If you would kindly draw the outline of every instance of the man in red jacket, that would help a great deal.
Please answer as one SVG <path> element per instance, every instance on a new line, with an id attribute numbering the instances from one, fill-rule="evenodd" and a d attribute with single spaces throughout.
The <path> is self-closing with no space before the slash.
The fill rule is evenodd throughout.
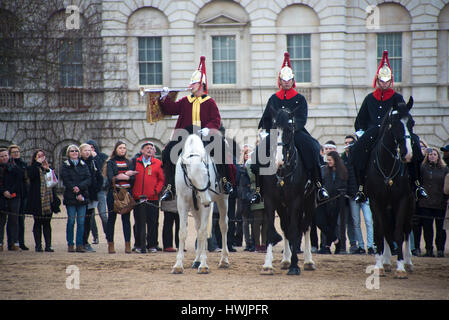
<path id="1" fill-rule="evenodd" d="M 141 145 L 141 155 L 134 159 L 133 164 L 134 170 L 138 172 L 135 176 L 135 180 L 132 191 L 133 198 L 138 202 L 134 209 L 136 243 L 135 245 L 137 252 L 146 253 L 146 239 L 148 238 L 148 246 L 150 252 L 157 252 L 158 224 L 159 213 L 158 204 L 159 196 L 164 184 L 164 175 L 161 166 L 161 161 L 154 157 L 155 153 L 155 148 L 153 142 L 147 141 Z M 148 236 L 146 231 L 148 228 Z"/>

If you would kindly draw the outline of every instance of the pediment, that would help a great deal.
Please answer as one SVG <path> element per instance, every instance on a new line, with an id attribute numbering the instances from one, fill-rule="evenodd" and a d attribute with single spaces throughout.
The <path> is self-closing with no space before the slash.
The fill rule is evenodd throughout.
<path id="1" fill-rule="evenodd" d="M 242 21 L 237 18 L 233 17 L 228 14 L 224 13 L 223 13 L 218 14 L 218 15 L 204 19 L 203 20 L 198 22 L 198 25 L 201 26 L 214 27 L 214 26 L 218 27 L 227 26 L 242 26 L 247 24 L 247 21 Z"/>

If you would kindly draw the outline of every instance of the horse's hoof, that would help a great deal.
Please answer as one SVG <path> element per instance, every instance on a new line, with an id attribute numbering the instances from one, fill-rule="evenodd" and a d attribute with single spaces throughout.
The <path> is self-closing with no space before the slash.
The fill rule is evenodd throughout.
<path id="1" fill-rule="evenodd" d="M 283 270 L 287 270 L 290 266 L 291 262 L 289 261 L 282 261 L 281 264 L 280 268 Z"/>
<path id="2" fill-rule="evenodd" d="M 201 267 L 199 268 L 198 269 L 198 274 L 208 274 L 209 272 L 209 268 L 207 267 Z"/>
<path id="3" fill-rule="evenodd" d="M 225 268 L 223 269 L 229 268 L 230 265 L 229 262 L 220 262 L 218 267 L 221 268 Z"/>
<path id="4" fill-rule="evenodd" d="M 394 278 L 397 279 L 407 279 L 408 277 L 407 273 L 405 272 L 407 271 L 400 270 L 396 270 Z"/>
<path id="5" fill-rule="evenodd" d="M 414 268 L 412 264 L 406 264 L 404 265 L 406 272 L 411 273 L 414 271 Z"/>
<path id="6" fill-rule="evenodd" d="M 383 264 L 383 265 L 385 272 L 391 272 L 392 270 L 391 264 Z"/>
<path id="7" fill-rule="evenodd" d="M 311 262 L 309 263 L 304 263 L 304 270 L 308 271 L 312 271 L 316 270 L 315 264 Z"/>
<path id="8" fill-rule="evenodd" d="M 293 268 L 289 268 L 289 270 L 287 274 L 288 275 L 300 275 L 301 272 L 299 267 L 291 267 Z"/>
<path id="9" fill-rule="evenodd" d="M 274 269 L 271 267 L 263 267 L 260 273 L 262 275 L 274 275 Z"/>
<path id="10" fill-rule="evenodd" d="M 183 268 L 181 267 L 174 267 L 171 272 L 173 274 L 183 274 Z"/>
<path id="11" fill-rule="evenodd" d="M 194 261 L 192 265 L 192 269 L 196 269 L 199 268 L 199 267 L 201 263 L 198 261 Z"/>

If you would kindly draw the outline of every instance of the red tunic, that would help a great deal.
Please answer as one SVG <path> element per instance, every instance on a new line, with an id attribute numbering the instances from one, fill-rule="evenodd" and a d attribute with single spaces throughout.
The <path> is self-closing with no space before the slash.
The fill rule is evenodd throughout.
<path id="1" fill-rule="evenodd" d="M 168 97 L 164 101 L 160 101 L 160 106 L 163 113 L 167 115 L 179 115 L 175 128 L 176 129 L 183 129 L 188 127 L 192 125 L 192 115 L 193 103 L 190 103 L 187 96 L 175 102 L 171 101 Z M 220 129 L 221 119 L 220 114 L 217 106 L 215 102 L 212 98 L 208 99 L 200 104 L 200 114 L 201 126 L 202 128 L 206 127 L 210 129 Z M 202 98 L 206 97 L 205 94 Z"/>

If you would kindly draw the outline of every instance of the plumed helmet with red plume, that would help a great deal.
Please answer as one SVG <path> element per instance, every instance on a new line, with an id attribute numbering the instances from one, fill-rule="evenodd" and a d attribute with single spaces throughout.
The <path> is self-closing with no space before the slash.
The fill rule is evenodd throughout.
<path id="1" fill-rule="evenodd" d="M 379 79 L 386 82 L 391 80 L 391 87 L 393 84 L 393 77 L 391 68 L 389 62 L 388 55 L 388 51 L 386 50 L 383 52 L 383 56 L 378 68 L 376 75 L 374 79 L 373 86 L 375 89 L 376 85 L 377 79 Z"/>
<path id="2" fill-rule="evenodd" d="M 205 60 L 205 56 L 201 56 L 200 58 L 200 62 L 197 70 L 194 71 L 191 77 L 190 84 L 196 83 L 197 82 L 201 82 L 203 85 L 204 83 L 204 91 L 207 95 L 207 82 L 206 71 Z"/>
<path id="3" fill-rule="evenodd" d="M 280 80 L 288 81 L 292 79 L 293 79 L 293 86 L 291 87 L 296 87 L 294 79 L 294 75 L 291 67 L 290 56 L 288 52 L 284 52 L 284 60 L 282 64 L 281 71 L 279 72 L 278 81 L 278 86 L 280 89 Z"/>

